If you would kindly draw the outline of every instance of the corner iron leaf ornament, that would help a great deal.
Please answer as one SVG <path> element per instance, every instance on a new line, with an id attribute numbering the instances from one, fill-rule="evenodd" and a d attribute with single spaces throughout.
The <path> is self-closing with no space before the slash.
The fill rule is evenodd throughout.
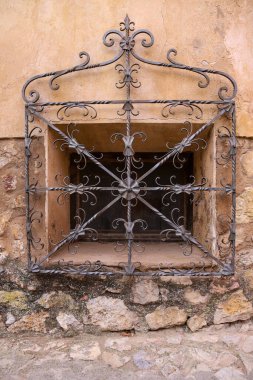
<path id="1" fill-rule="evenodd" d="M 234 274 L 235 260 L 236 160 L 236 131 L 235 98 L 237 91 L 237 84 L 230 75 L 222 71 L 196 67 L 183 64 L 177 58 L 177 49 L 170 48 L 163 63 L 140 55 L 137 51 L 153 47 L 154 35 L 147 29 L 135 29 L 135 23 L 127 16 L 117 29 L 111 29 L 104 34 L 103 43 L 106 48 L 111 48 L 115 55 L 106 61 L 93 64 L 89 54 L 83 50 L 79 55 L 81 62 L 69 68 L 32 76 L 23 86 L 22 92 L 25 108 L 26 206 L 26 225 L 28 249 L 28 267 L 33 273 L 76 274 L 82 275 L 177 276 L 222 276 Z M 207 89 L 213 78 L 219 78 L 222 83 L 218 89 L 214 99 L 136 99 L 137 90 L 144 84 L 137 79 L 144 65 L 165 68 L 179 74 L 182 70 L 199 78 L 197 84 L 200 89 Z M 89 71 L 113 65 L 118 79 L 115 87 L 125 94 L 118 99 L 89 99 L 78 101 L 44 101 L 35 84 L 43 82 L 54 93 L 64 86 L 64 77 L 72 73 Z M 183 205 L 178 201 L 182 195 L 194 199 L 195 194 L 222 194 L 230 203 L 224 231 L 213 236 L 211 240 L 200 238 L 197 232 L 186 223 Z M 207 136 L 219 119 L 226 115 L 229 125 L 221 127 L 216 135 L 216 142 L 227 147 L 218 152 L 214 160 L 222 168 L 226 165 L 226 173 L 218 185 L 207 179 L 204 173 L 191 174 L 181 183 L 176 174 L 169 174 L 167 180 L 161 179 L 157 171 L 164 165 L 178 174 L 186 165 L 185 152 L 190 151 L 198 155 L 202 150 L 207 154 L 208 143 Z M 148 167 L 140 151 L 146 151 L 145 144 L 149 137 L 146 131 L 136 130 L 138 124 L 131 121 L 142 114 L 138 106 L 155 105 L 160 107 L 160 116 L 165 120 L 172 116 L 176 120 L 178 112 L 187 118 L 178 122 L 180 136 L 164 142 L 164 148 L 159 155 L 155 154 Z M 104 154 L 95 146 L 91 148 L 81 136 L 82 121 L 96 121 L 100 107 L 117 106 L 116 113 L 124 122 L 126 127 L 115 128 L 107 143 L 112 145 L 108 150 L 114 152 L 116 144 L 121 147 L 115 167 L 109 166 L 104 159 Z M 41 205 L 41 199 L 49 198 L 49 194 L 54 194 L 57 207 L 68 208 L 72 198 L 77 199 L 73 217 L 74 225 L 67 231 L 62 232 L 59 225 L 54 225 L 56 242 L 50 236 L 38 237 L 40 222 L 49 217 Z M 44 163 L 41 151 L 37 146 L 38 141 L 44 148 L 45 130 L 52 131 L 55 137 L 51 146 L 67 158 L 70 151 L 74 156 L 74 164 L 79 175 L 74 179 L 67 173 L 54 173 L 54 182 L 50 184 L 43 170 L 51 170 L 47 155 Z M 159 263 L 156 268 L 145 268 L 141 260 L 146 254 L 143 236 L 151 231 L 149 219 L 145 220 L 146 213 L 152 218 L 159 220 L 163 226 L 156 236 L 157 244 L 162 244 L 168 254 L 167 263 Z M 108 265 L 102 261 L 101 231 L 93 225 L 113 208 L 119 208 L 123 214 L 110 220 L 111 228 L 115 233 L 111 255 L 123 255 L 117 265 Z M 171 242 L 172 238 L 180 242 L 183 255 L 193 257 L 193 248 L 199 252 L 200 257 L 198 263 L 189 261 L 186 269 L 180 269 L 170 264 Z M 81 243 L 82 238 L 90 244 L 98 244 L 97 248 L 101 253 L 101 260 L 88 260 Z M 84 263 L 76 265 L 72 262 L 56 261 L 51 260 L 66 247 Z M 161 204 L 160 209 L 154 206 L 148 197 L 155 192 Z M 204 119 L 206 108 L 211 107 L 218 111 L 208 120 Z M 88 162 L 93 164 L 99 170 L 92 172 L 88 170 Z M 231 170 L 231 178 L 226 178 L 229 166 Z M 138 149 L 139 143 L 143 144 L 143 149 Z M 76 121 L 75 111 L 79 115 Z M 45 179 L 43 187 L 41 178 Z M 106 184 L 103 176 L 107 176 Z"/>

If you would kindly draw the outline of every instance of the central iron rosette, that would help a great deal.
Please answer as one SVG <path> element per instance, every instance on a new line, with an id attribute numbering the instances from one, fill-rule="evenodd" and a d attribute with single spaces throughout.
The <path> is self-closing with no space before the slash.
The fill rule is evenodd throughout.
<path id="1" fill-rule="evenodd" d="M 118 191 L 122 198 L 129 200 L 131 200 L 137 197 L 140 192 L 140 188 L 138 182 L 132 178 L 131 177 L 124 180 L 119 183 L 119 187 Z"/>

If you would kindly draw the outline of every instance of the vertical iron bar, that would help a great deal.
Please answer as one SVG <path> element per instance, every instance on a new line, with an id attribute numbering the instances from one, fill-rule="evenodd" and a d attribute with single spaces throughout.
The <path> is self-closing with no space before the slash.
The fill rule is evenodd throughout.
<path id="1" fill-rule="evenodd" d="M 29 270 L 31 266 L 31 244 L 30 237 L 31 231 L 30 210 L 30 204 L 29 185 L 29 161 L 30 151 L 29 130 L 29 125 L 28 114 L 27 105 L 25 105 L 25 186 L 26 192 L 25 196 L 26 202 L 26 226 L 27 246 L 28 268 Z"/>
<path id="2" fill-rule="evenodd" d="M 125 67 L 126 89 L 126 99 L 128 103 L 130 100 L 130 81 L 128 80 L 128 76 L 127 76 L 130 71 L 130 52 L 131 51 L 127 50 L 125 51 L 126 57 Z M 132 246 L 133 240 L 132 229 L 130 237 L 128 234 L 128 259 L 127 270 L 129 274 L 131 272 L 132 256 Z M 127 169 L 127 183 L 128 189 L 131 185 L 131 157 L 127 155 L 126 159 Z M 126 114 L 127 118 L 126 123 L 126 131 L 127 137 L 130 137 L 131 133 L 131 112 L 128 108 Z M 127 220 L 128 226 L 130 226 L 132 221 L 131 204 L 131 199 L 128 199 L 127 204 Z M 126 23 L 126 40 L 130 39 L 129 38 L 130 25 Z"/>
<path id="3" fill-rule="evenodd" d="M 231 263 L 232 269 L 234 272 L 235 266 L 235 254 L 236 248 L 235 244 L 236 228 L 236 109 L 234 104 L 232 114 L 232 154 L 231 158 L 232 162 L 232 186 L 233 190 L 232 195 L 232 224 L 231 228 L 232 242 L 232 258 Z"/>

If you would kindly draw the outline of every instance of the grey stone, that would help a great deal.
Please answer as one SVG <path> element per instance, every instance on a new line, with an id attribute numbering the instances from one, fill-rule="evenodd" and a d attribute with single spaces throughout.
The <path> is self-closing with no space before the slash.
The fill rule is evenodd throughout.
<path id="1" fill-rule="evenodd" d="M 145 279 L 136 279 L 134 284 L 131 289 L 132 293 L 132 302 L 137 304 L 141 304 L 143 305 L 159 301 L 159 290 L 158 286 L 153 280 Z"/>
<path id="2" fill-rule="evenodd" d="M 99 297 L 92 299 L 87 302 L 87 308 L 89 312 L 90 318 L 90 322 L 95 325 L 99 326 L 102 331 L 115 331 L 130 330 L 134 328 L 138 322 L 138 318 L 136 314 L 128 309 L 122 300 L 103 296 L 99 296 Z"/>
<path id="3" fill-rule="evenodd" d="M 166 378 L 169 380 L 190 380 L 188 379 L 182 374 L 178 372 L 179 373 L 173 373 Z"/>
<path id="4" fill-rule="evenodd" d="M 200 347 L 196 347 L 192 350 L 192 354 L 199 363 L 204 363 L 209 365 L 207 366 L 210 366 L 215 363 L 218 357 L 218 353 L 212 350 L 210 350 L 204 349 Z"/>
<path id="5" fill-rule="evenodd" d="M 222 351 L 224 352 L 220 353 L 217 359 L 214 363 L 210 365 L 211 368 L 217 370 L 220 368 L 228 367 L 237 362 L 238 358 L 230 352 Z"/>
<path id="6" fill-rule="evenodd" d="M 187 288 L 184 293 L 184 297 L 186 301 L 194 305 L 203 304 L 207 303 L 210 297 L 210 295 L 209 294 L 202 296 L 199 290 L 195 290 L 191 288 Z"/>
<path id="7" fill-rule="evenodd" d="M 100 347 L 98 342 L 91 342 L 86 344 L 76 344 L 72 346 L 70 350 L 70 354 L 69 354 L 71 358 L 77 360 L 92 361 L 97 359 L 101 354 L 101 352 Z"/>
<path id="8" fill-rule="evenodd" d="M 29 345 L 29 347 L 26 347 L 21 350 L 26 353 L 33 354 L 38 352 L 41 351 L 42 347 L 37 344 L 33 344 Z"/>
<path id="9" fill-rule="evenodd" d="M 12 212 L 8 210 L 8 211 L 1 212 L 0 219 L 0 236 L 3 236 L 5 233 L 7 228 L 12 215 Z"/>
<path id="10" fill-rule="evenodd" d="M 168 289 L 164 288 L 160 288 L 161 301 L 162 300 L 164 302 L 168 301 L 169 297 L 170 297 L 170 293 Z"/>
<path id="11" fill-rule="evenodd" d="M 83 329 L 83 325 L 77 320 L 73 314 L 66 313 L 62 312 L 61 312 L 57 315 L 56 319 L 61 328 L 66 331 L 69 330 L 74 330 L 79 331 Z"/>
<path id="12" fill-rule="evenodd" d="M 192 332 L 198 331 L 199 330 L 203 327 L 207 325 L 207 323 L 204 317 L 200 315 L 195 315 L 193 316 L 187 320 L 187 325 Z"/>
<path id="13" fill-rule="evenodd" d="M 248 354 L 241 352 L 239 352 L 239 355 L 247 371 L 247 373 L 251 373 L 249 372 L 253 371 L 253 355 Z M 253 377 L 252 378 L 253 380 Z"/>
<path id="14" fill-rule="evenodd" d="M 188 340 L 196 342 L 199 342 L 204 343 L 202 342 L 214 343 L 218 342 L 219 338 L 220 337 L 216 334 L 211 334 L 208 332 L 204 331 L 202 332 L 197 332 L 193 334 L 187 335 L 186 338 Z"/>
<path id="15" fill-rule="evenodd" d="M 107 348 L 119 351 L 127 351 L 131 350 L 132 347 L 130 343 L 130 339 L 127 337 L 124 337 L 120 338 L 110 338 L 105 341 L 105 348 Z"/>
<path id="16" fill-rule="evenodd" d="M 154 312 L 147 314 L 145 318 L 148 325 L 151 330 L 158 330 L 158 329 L 181 325 L 185 324 L 185 323 L 187 319 L 187 315 L 185 311 L 184 310 L 174 306 L 172 307 L 165 308 L 161 307 L 156 308 Z"/>
<path id="17" fill-rule="evenodd" d="M 147 352 L 143 351 L 139 351 L 135 353 L 133 357 L 134 364 L 140 369 L 148 369 L 154 366 L 155 364 L 155 363 L 151 358 Z"/>
<path id="18" fill-rule="evenodd" d="M 102 355 L 102 358 L 104 362 L 113 368 L 119 368 L 125 365 L 125 364 L 131 360 L 131 358 L 127 356 L 124 356 L 122 357 L 117 354 L 112 352 L 104 351 Z"/>
<path id="19" fill-rule="evenodd" d="M 43 294 L 36 302 L 41 306 L 46 309 L 57 308 L 62 308 L 71 310 L 73 309 L 77 309 L 78 307 L 76 303 L 72 297 L 68 294 L 61 291 L 57 292 L 55 291 L 51 291 L 53 292 Z"/>
<path id="20" fill-rule="evenodd" d="M 214 324 L 219 324 L 241 320 L 246 320 L 253 316 L 253 307 L 252 305 L 243 294 L 242 289 L 234 293 L 226 300 L 219 303 L 214 315 Z"/>
<path id="21" fill-rule="evenodd" d="M 221 337 L 221 338 L 223 342 L 229 346 L 236 345 L 238 345 L 242 338 L 242 335 L 236 335 L 226 334 Z"/>
<path id="22" fill-rule="evenodd" d="M 204 363 L 198 363 L 194 369 L 193 372 L 194 376 L 196 374 L 194 373 L 201 372 L 207 373 L 211 372 L 210 366 L 203 362 Z"/>
<path id="23" fill-rule="evenodd" d="M 168 355 L 167 356 L 163 356 L 156 359 L 155 362 L 156 366 L 158 367 L 165 378 L 167 378 L 170 374 L 175 373 L 178 371 L 178 368 L 170 362 Z"/>
<path id="24" fill-rule="evenodd" d="M 115 294 L 120 294 L 122 292 L 123 288 L 109 287 L 108 287 L 104 290 L 107 292 Z"/>
<path id="25" fill-rule="evenodd" d="M 238 260 L 243 267 L 247 268 L 251 268 L 253 264 L 253 249 L 248 248 L 245 252 L 240 253 Z"/>
<path id="26" fill-rule="evenodd" d="M 253 352 L 253 336 L 249 336 L 247 337 L 246 337 L 244 341 L 242 343 L 242 349 L 245 353 L 249 353 Z M 253 361 L 253 358 L 252 359 Z"/>
<path id="27" fill-rule="evenodd" d="M 204 371 L 197 371 L 199 372 L 195 372 L 194 375 L 195 380 L 215 380 L 215 378 L 212 372 Z"/>
<path id="28" fill-rule="evenodd" d="M 161 276 L 160 279 L 160 281 L 177 285 L 188 286 L 192 285 L 192 280 L 189 278 L 191 277 L 183 276 L 182 277 L 178 276 L 173 277 L 171 276 Z"/>
<path id="29" fill-rule="evenodd" d="M 235 368 L 231 367 L 226 367 L 221 369 L 215 373 L 215 378 L 218 380 L 246 380 L 246 378 L 242 372 Z"/>
<path id="30" fill-rule="evenodd" d="M 1 251 L 0 254 L 0 265 L 2 265 L 6 264 L 6 263 L 8 259 L 9 253 L 6 251 Z"/>
<path id="31" fill-rule="evenodd" d="M 9 311 L 6 316 L 6 320 L 5 324 L 8 326 L 9 326 L 15 322 L 16 320 L 15 316 L 11 313 Z"/>
<path id="32" fill-rule="evenodd" d="M 7 165 L 11 162 L 12 158 L 7 156 L 0 156 L 0 169 L 1 169 Z"/>
<path id="33" fill-rule="evenodd" d="M 173 333 L 166 338 L 166 340 L 169 345 L 171 344 L 176 345 L 180 345 L 182 341 L 182 334 L 181 334 L 177 332 L 173 334 Z"/>

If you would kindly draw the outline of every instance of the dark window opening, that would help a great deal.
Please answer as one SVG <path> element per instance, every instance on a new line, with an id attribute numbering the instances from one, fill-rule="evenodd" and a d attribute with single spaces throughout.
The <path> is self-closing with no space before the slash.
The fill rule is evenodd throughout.
<path id="1" fill-rule="evenodd" d="M 148 191 L 145 197 L 148 202 L 171 220 L 172 209 L 180 209 L 174 213 L 177 221 L 179 216 L 184 216 L 184 225 L 187 230 L 192 232 L 192 195 L 184 193 L 174 195 L 171 201 L 169 196 L 167 196 L 168 205 L 163 204 L 162 199 L 166 191 Z M 193 173 L 193 153 L 185 153 L 181 155 L 185 160 L 183 167 L 180 170 L 174 167 L 172 161 L 168 161 L 149 176 L 145 178 L 145 183 L 149 186 L 158 186 L 155 179 L 159 178 L 159 183 L 165 185 L 171 185 L 170 179 L 172 178 L 174 184 L 186 184 L 191 182 Z M 93 221 L 88 226 L 97 230 L 99 241 L 112 241 L 125 239 L 125 229 L 122 223 L 118 226 L 117 230 L 113 229 L 112 222 L 118 218 L 126 219 L 126 208 L 118 202 L 104 213 Z M 139 241 L 161 241 L 160 233 L 164 230 L 170 228 L 169 224 L 153 213 L 145 205 L 138 201 L 136 205 L 132 209 L 132 219 L 144 219 L 149 227 L 144 231 L 136 224 L 134 231 L 134 238 Z M 75 161 L 78 159 L 77 154 L 71 154 L 70 159 L 70 182 L 76 184 L 85 183 L 89 177 L 89 185 L 95 184 L 97 176 L 101 179 L 99 186 L 108 187 L 112 186 L 114 179 L 96 165 L 88 160 L 84 169 L 80 168 Z M 95 191 L 97 199 L 95 204 L 90 204 L 92 197 L 88 202 L 85 196 L 75 193 L 70 196 L 70 221 L 71 229 L 74 229 L 76 224 L 75 218 L 80 208 L 85 210 L 87 220 L 112 201 L 115 196 L 109 191 Z M 103 153 L 103 158 L 100 162 L 119 177 L 121 174 L 116 170 L 122 168 L 123 163 L 118 160 L 122 153 Z M 144 167 L 137 169 L 132 169 L 140 176 L 152 167 L 157 161 L 153 158 L 156 156 L 161 156 L 161 153 L 140 153 Z M 172 241 L 180 241 L 181 239 L 172 232 L 170 235 Z M 85 236 L 78 239 L 85 242 Z"/>

